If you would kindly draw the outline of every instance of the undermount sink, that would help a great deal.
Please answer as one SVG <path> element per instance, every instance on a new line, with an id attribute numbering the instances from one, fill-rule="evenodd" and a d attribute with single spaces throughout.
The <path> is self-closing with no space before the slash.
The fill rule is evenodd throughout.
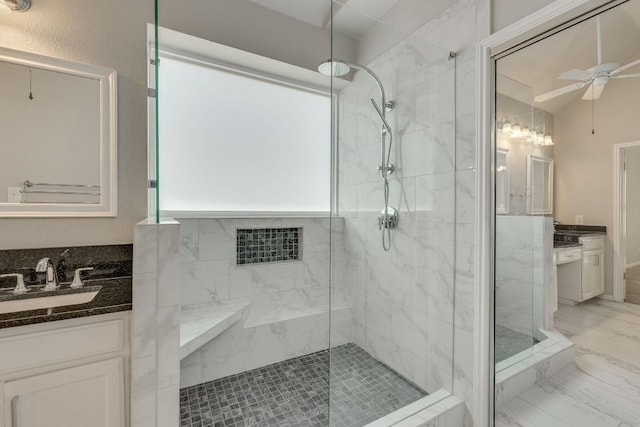
<path id="1" fill-rule="evenodd" d="M 79 288 L 62 287 L 53 291 L 45 291 L 40 287 L 35 288 L 30 288 L 28 292 L 20 294 L 13 293 L 13 289 L 0 289 L 0 314 L 51 308 L 88 303 L 92 301 L 103 287 L 99 285 L 92 285 Z"/>

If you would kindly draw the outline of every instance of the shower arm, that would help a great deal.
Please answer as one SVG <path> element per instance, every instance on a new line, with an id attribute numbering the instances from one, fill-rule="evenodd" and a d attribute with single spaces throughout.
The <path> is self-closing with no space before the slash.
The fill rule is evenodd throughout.
<path id="1" fill-rule="evenodd" d="M 372 77 L 376 83 L 380 91 L 381 97 L 382 108 L 379 108 L 371 98 L 371 100 L 383 123 L 383 131 L 387 131 L 391 136 L 391 129 L 386 120 L 386 110 L 394 108 L 392 103 L 387 103 L 384 89 L 381 81 L 374 71 L 367 67 L 362 65 L 341 61 L 342 62 L 351 68 L 364 71 Z M 386 141 L 383 133 L 382 137 L 380 173 L 384 177 L 390 172 L 388 163 L 389 161 L 386 151 Z"/>
<path id="2" fill-rule="evenodd" d="M 384 89 L 381 81 L 375 73 L 369 68 L 365 66 L 357 64 L 341 61 L 351 68 L 361 70 L 366 72 L 374 79 L 377 84 L 381 94 L 381 99 L 383 108 L 382 112 L 383 116 L 386 109 L 394 107 L 392 104 L 387 104 Z"/>
<path id="3" fill-rule="evenodd" d="M 382 109 L 379 107 L 372 98 L 371 101 L 381 119 L 382 123 L 381 154 L 381 163 L 379 169 L 382 176 L 384 179 L 388 174 L 393 172 L 393 167 L 389 163 L 389 159 L 393 135 L 392 136 L 391 128 L 386 120 L 386 111 L 390 111 L 394 106 L 394 101 L 387 102 L 385 92 L 381 81 L 374 71 L 365 66 L 340 60 L 333 60 L 333 61 L 342 63 L 353 69 L 364 71 L 372 77 L 378 86 L 381 96 Z M 386 148 L 385 133 L 390 134 L 389 154 L 386 153 Z"/>

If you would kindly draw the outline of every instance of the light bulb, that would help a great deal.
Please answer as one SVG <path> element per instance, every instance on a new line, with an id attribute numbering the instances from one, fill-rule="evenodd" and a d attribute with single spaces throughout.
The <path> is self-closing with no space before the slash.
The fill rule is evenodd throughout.
<path id="1" fill-rule="evenodd" d="M 529 128 L 525 126 L 525 127 L 522 128 L 521 132 L 522 136 L 527 138 L 530 137 L 531 132 Z"/>
<path id="2" fill-rule="evenodd" d="M 511 138 L 518 138 L 522 136 L 521 128 L 518 124 L 512 126 Z"/>
<path id="3" fill-rule="evenodd" d="M 545 146 L 549 146 L 554 145 L 553 142 L 552 138 L 549 133 L 544 136 L 544 144 Z"/>
<path id="4" fill-rule="evenodd" d="M 507 120 L 503 123 L 502 128 L 502 132 L 508 135 L 511 134 L 512 130 L 512 125 L 510 121 L 508 120 Z"/>

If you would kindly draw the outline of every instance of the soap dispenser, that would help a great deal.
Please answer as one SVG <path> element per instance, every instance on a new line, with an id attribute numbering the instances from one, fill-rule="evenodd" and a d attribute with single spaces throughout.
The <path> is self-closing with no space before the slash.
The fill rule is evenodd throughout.
<path id="1" fill-rule="evenodd" d="M 95 269 L 92 267 L 86 267 L 84 268 L 79 268 L 75 270 L 74 277 L 70 287 L 76 289 L 74 288 L 79 288 L 83 286 L 84 284 L 81 279 L 80 274 L 83 271 L 87 271 Z"/>

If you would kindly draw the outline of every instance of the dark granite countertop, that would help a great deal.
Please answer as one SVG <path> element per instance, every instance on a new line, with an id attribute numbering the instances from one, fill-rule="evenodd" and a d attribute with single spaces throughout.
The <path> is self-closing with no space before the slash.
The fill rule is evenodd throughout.
<path id="1" fill-rule="evenodd" d="M 577 242 L 554 241 L 554 248 L 558 249 L 559 248 L 581 247 L 582 245 L 581 243 Z"/>
<path id="2" fill-rule="evenodd" d="M 554 227 L 556 234 L 570 235 L 574 236 L 597 235 L 606 235 L 606 226 L 581 225 L 573 224 L 555 224 Z"/>
<path id="3" fill-rule="evenodd" d="M 132 258 L 133 248 L 131 244 L 86 246 L 0 250 L 0 273 L 19 273 L 24 275 L 24 283 L 30 290 L 25 294 L 18 295 L 11 293 L 16 285 L 15 277 L 0 278 L 0 302 L 31 298 L 35 295 L 43 297 L 90 291 L 90 287 L 102 287 L 92 301 L 80 304 L 0 314 L 0 329 L 11 327 L 131 310 L 132 304 Z M 48 257 L 56 268 L 57 282 L 61 284 L 60 288 L 52 292 L 46 292 L 42 290 L 45 280 L 45 274 L 34 271 L 39 259 Z M 71 289 L 69 285 L 73 278 L 75 268 L 92 267 L 92 271 L 84 271 L 81 277 L 85 285 L 81 290 Z"/>
<path id="4" fill-rule="evenodd" d="M 90 288 L 101 287 L 98 293 L 92 301 L 82 304 L 19 312 L 0 314 L 0 329 L 4 328 L 20 326 L 88 316 L 131 310 L 132 304 L 132 277 L 122 277 L 109 279 L 89 280 L 85 281 L 84 292 L 90 291 Z M 47 294 L 74 293 L 79 290 L 70 289 L 68 284 L 63 284 L 60 289 L 52 292 L 31 291 L 42 295 Z M 0 293 L 0 300 L 9 298 L 14 299 L 29 298 L 29 294 L 15 295 L 6 290 Z"/>

